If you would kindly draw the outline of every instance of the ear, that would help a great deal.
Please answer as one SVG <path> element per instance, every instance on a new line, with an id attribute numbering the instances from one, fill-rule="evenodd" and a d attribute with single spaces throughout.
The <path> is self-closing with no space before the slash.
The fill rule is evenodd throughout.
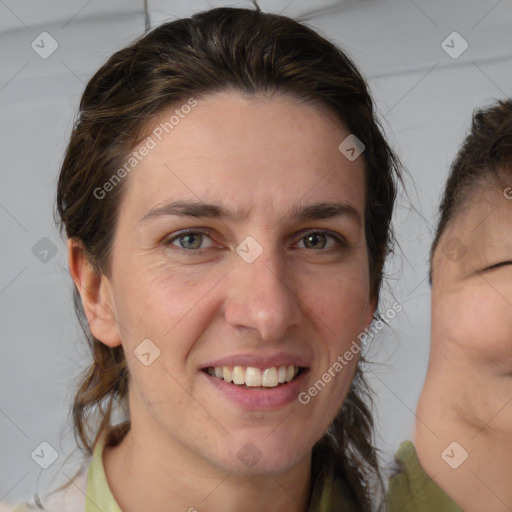
<path id="1" fill-rule="evenodd" d="M 108 346 L 113 347 L 121 345 L 121 339 L 116 318 L 111 284 L 107 277 L 96 272 L 87 258 L 82 244 L 77 239 L 68 239 L 68 263 L 71 276 L 80 294 L 83 306 L 92 335 Z"/>

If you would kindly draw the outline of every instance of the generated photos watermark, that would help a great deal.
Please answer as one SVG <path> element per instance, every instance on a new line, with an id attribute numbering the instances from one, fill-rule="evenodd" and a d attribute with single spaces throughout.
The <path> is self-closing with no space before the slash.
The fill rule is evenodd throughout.
<path id="1" fill-rule="evenodd" d="M 359 341 L 353 340 L 350 348 L 341 355 L 338 356 L 336 360 L 308 390 L 299 393 L 298 400 L 301 404 L 305 405 L 309 403 L 312 397 L 314 397 L 338 374 L 345 368 L 354 357 L 358 355 L 364 345 L 369 339 L 373 339 L 391 320 L 395 318 L 396 314 L 403 310 L 403 306 L 399 303 L 395 302 L 392 307 L 387 309 L 384 314 L 379 315 L 379 319 L 372 323 L 370 327 L 359 333 L 357 337 Z"/>
<path id="2" fill-rule="evenodd" d="M 191 98 L 170 116 L 168 121 L 162 122 L 156 127 L 143 143 L 139 144 L 138 149 L 130 153 L 123 166 L 118 169 L 102 186 L 94 189 L 93 194 L 96 199 L 101 200 L 119 184 L 138 164 L 145 157 L 154 149 L 164 136 L 172 131 L 198 103 L 194 98 Z"/>

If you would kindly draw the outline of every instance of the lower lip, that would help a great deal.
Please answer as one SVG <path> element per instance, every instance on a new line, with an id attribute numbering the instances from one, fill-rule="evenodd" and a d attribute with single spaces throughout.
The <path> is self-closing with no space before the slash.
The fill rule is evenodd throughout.
<path id="1" fill-rule="evenodd" d="M 278 409 L 296 400 L 309 370 L 305 369 L 296 378 L 289 382 L 273 388 L 246 388 L 227 382 L 202 371 L 200 373 L 204 375 L 208 380 L 214 386 L 229 399 L 248 410 L 269 411 Z"/>

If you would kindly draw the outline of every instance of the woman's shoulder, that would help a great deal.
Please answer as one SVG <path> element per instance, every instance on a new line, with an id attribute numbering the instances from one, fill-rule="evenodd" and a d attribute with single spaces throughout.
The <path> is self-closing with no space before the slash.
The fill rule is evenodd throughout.
<path id="1" fill-rule="evenodd" d="M 394 457 L 394 464 L 389 481 L 388 491 L 386 497 L 386 512 L 427 512 L 434 510 L 441 512 L 462 512 L 461 508 L 429 477 L 420 464 L 414 445 L 410 440 L 401 443 Z"/>
<path id="2" fill-rule="evenodd" d="M 41 498 L 36 492 L 31 499 L 25 501 L 19 502 L 14 505 L 0 504 L 0 512 L 84 512 L 86 503 L 87 476 L 88 464 L 84 464 L 76 474 L 65 486 L 61 486 L 44 494 Z"/>

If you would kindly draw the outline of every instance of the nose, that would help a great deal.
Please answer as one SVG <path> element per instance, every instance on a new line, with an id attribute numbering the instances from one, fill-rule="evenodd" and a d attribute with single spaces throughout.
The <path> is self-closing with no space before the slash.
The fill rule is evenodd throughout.
<path id="1" fill-rule="evenodd" d="M 256 331 L 256 336 L 263 341 L 277 342 L 286 336 L 287 331 L 299 325 L 303 317 L 303 310 L 301 301 L 298 296 L 297 283 L 292 281 L 290 269 L 277 250 L 272 251 L 265 249 L 259 257 L 250 264 L 240 258 L 235 267 L 229 274 L 230 281 L 227 288 L 227 295 L 224 311 L 226 321 L 235 328 Z"/>

